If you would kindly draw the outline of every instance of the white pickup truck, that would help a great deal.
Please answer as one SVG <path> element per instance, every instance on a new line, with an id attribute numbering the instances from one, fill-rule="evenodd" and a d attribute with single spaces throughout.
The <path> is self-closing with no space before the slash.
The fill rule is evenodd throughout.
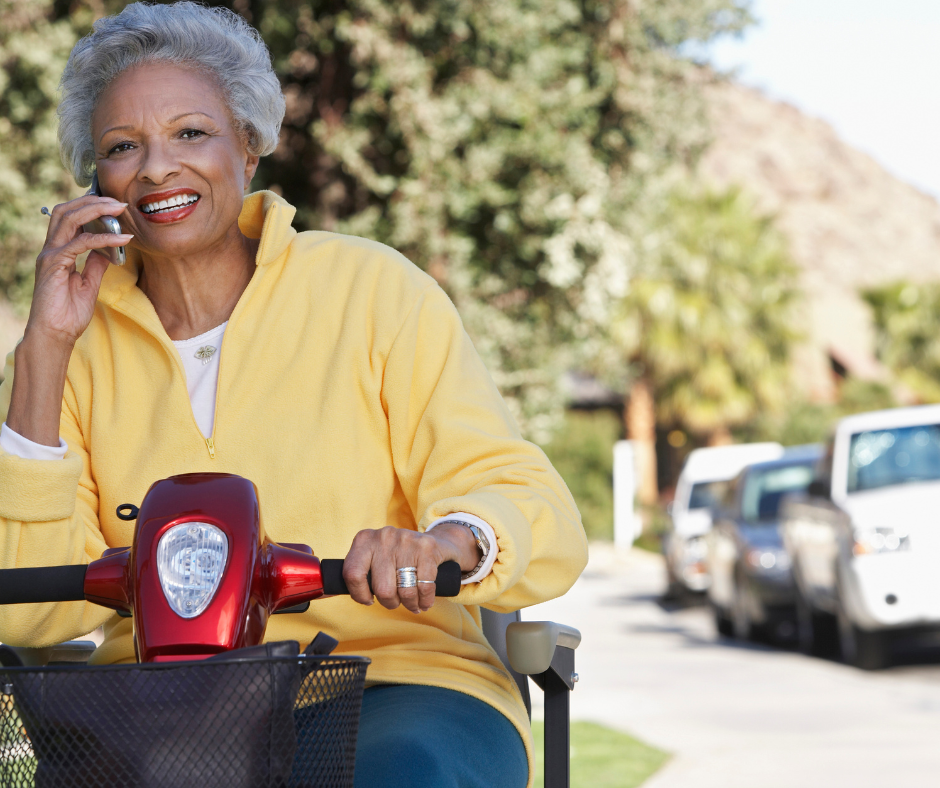
<path id="1" fill-rule="evenodd" d="M 840 420 L 806 495 L 785 502 L 782 512 L 783 537 L 792 562 L 797 591 L 797 615 L 800 646 L 804 651 L 818 653 L 837 644 L 844 660 L 864 669 L 877 669 L 890 663 L 892 639 L 901 631 L 940 629 L 940 424 L 940 404 L 859 414 Z"/>

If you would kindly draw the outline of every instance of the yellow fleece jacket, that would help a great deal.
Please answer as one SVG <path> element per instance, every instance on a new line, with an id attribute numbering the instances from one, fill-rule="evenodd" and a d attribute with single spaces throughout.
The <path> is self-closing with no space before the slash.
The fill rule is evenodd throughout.
<path id="1" fill-rule="evenodd" d="M 481 517 L 495 529 L 500 553 L 492 572 L 482 583 L 465 586 L 455 601 L 440 600 L 424 615 L 336 598 L 314 602 L 307 613 L 271 618 L 267 640 L 293 639 L 305 644 L 321 629 L 340 640 L 339 652 L 370 657 L 369 682 L 435 685 L 467 693 L 499 709 L 519 728 L 530 750 L 528 723 L 516 686 L 481 633 L 478 604 L 504 613 L 566 593 L 586 564 L 586 539 L 571 495 L 540 449 L 522 438 L 450 302 L 434 281 L 395 251 L 372 241 L 324 232 L 297 232 L 290 226 L 295 210 L 275 194 L 262 191 L 247 197 L 238 223 L 247 236 L 260 239 L 256 271 L 229 320 L 221 351 L 215 421 L 211 439 L 206 441 L 193 418 L 182 362 L 149 300 L 136 285 L 138 270 L 134 259 L 105 273 L 93 321 L 75 346 L 69 365 L 59 430 L 69 449 L 63 461 L 35 461 L 0 452 L 0 564 L 3 568 L 88 563 L 107 547 L 130 545 L 134 525 L 116 518 L 118 504 L 139 503 L 154 480 L 185 472 L 230 472 L 252 479 L 258 489 L 265 533 L 274 541 L 310 544 L 320 557 L 344 557 L 357 531 L 389 525 L 420 530 L 440 516 L 461 510 Z M 78 637 L 104 624 L 105 639 L 92 660 L 99 664 L 133 660 L 132 622 L 87 602 L 0 607 L 0 640 L 11 644 L 40 646 Z M 0 419 L 6 419 L 14 370 L 11 353 L 0 392 Z"/>

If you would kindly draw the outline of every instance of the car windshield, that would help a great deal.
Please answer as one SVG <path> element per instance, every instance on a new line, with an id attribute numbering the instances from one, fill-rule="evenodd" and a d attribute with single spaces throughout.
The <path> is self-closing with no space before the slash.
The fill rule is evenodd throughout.
<path id="1" fill-rule="evenodd" d="M 692 509 L 711 508 L 719 505 L 724 495 L 729 484 L 729 481 L 713 481 L 711 482 L 702 482 L 693 484 L 690 497 L 688 508 Z"/>
<path id="2" fill-rule="evenodd" d="M 913 482 L 940 479 L 940 425 L 920 425 L 914 426 L 857 433 L 851 437 L 850 447 L 847 492 L 854 492 Z"/>
<path id="3" fill-rule="evenodd" d="M 742 495 L 742 517 L 746 522 L 753 523 L 773 521 L 777 517 L 781 501 L 786 494 L 805 491 L 814 477 L 814 468 L 812 463 L 804 463 L 762 470 L 756 470 L 748 473 Z"/>

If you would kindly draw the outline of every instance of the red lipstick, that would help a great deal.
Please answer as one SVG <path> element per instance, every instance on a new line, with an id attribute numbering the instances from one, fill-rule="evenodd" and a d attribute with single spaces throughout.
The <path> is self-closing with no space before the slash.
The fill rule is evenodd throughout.
<path id="1" fill-rule="evenodd" d="M 186 218 L 195 211 L 201 200 L 200 195 L 192 189 L 183 187 L 152 194 L 146 196 L 137 202 L 137 209 L 146 220 L 153 223 L 170 223 L 179 221 Z M 158 210 L 152 213 L 145 213 L 142 207 L 181 195 L 190 195 L 196 198 L 192 202 L 172 208 Z"/>

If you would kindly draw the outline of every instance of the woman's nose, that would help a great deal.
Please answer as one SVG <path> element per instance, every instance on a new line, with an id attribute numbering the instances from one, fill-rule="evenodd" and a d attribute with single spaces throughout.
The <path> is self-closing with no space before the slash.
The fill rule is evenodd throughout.
<path id="1" fill-rule="evenodd" d="M 167 179 L 181 172 L 181 165 L 178 159 L 172 155 L 171 147 L 160 141 L 149 141 L 144 145 L 143 153 L 137 178 L 158 185 L 165 183 Z"/>

